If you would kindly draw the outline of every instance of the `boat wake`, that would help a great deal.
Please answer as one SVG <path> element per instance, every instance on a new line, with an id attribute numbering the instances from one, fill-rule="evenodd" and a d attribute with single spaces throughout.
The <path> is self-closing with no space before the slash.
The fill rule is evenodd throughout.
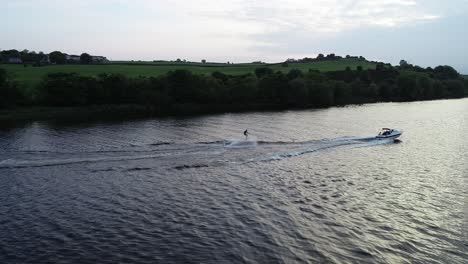
<path id="1" fill-rule="evenodd" d="M 255 147 L 258 145 L 258 141 L 254 140 L 228 140 L 223 143 L 223 146 L 226 148 L 250 148 Z"/>
<path id="2" fill-rule="evenodd" d="M 147 159 L 151 159 L 158 158 L 160 155 L 143 155 L 141 156 L 130 156 L 108 157 L 82 158 L 74 158 L 52 159 L 30 160 L 12 159 L 8 159 L 0 161 L 0 169 L 5 168 L 19 168 L 42 167 L 54 166 L 87 163 L 109 162 L 120 161 L 125 161 Z"/>
<path id="3" fill-rule="evenodd" d="M 238 139 L 221 141 L 186 143 L 180 144 L 176 143 L 152 144 L 141 146 L 133 146 L 129 149 L 125 147 L 118 150 L 107 151 L 103 150 L 95 151 L 82 151 L 62 153 L 50 151 L 19 151 L 4 153 L 10 155 L 0 161 L 0 169 L 57 166 L 75 164 L 112 163 L 126 161 L 151 160 L 152 164 L 179 169 L 193 169 L 209 167 L 210 163 L 215 165 L 234 163 L 239 164 L 274 161 L 301 156 L 306 154 L 348 146 L 357 147 L 368 147 L 392 143 L 393 139 L 381 140 L 372 137 L 344 137 L 340 138 L 302 141 L 259 141 L 254 138 L 247 140 Z"/>
<path id="4" fill-rule="evenodd" d="M 288 143 L 291 144 L 297 145 L 299 146 L 288 151 L 282 151 L 273 154 L 269 156 L 261 157 L 256 157 L 252 159 L 246 161 L 247 163 L 256 162 L 265 162 L 279 160 L 296 157 L 306 154 L 311 153 L 322 151 L 335 149 L 336 148 L 348 146 L 355 147 L 368 147 L 392 143 L 394 140 L 378 140 L 374 137 L 342 137 L 344 138 L 329 139 L 317 140 L 300 142 Z M 285 144 L 283 141 L 279 144 Z"/>

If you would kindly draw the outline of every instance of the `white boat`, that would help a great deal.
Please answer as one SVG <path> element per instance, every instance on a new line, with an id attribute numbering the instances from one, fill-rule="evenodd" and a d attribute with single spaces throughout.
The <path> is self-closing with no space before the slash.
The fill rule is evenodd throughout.
<path id="1" fill-rule="evenodd" d="M 394 129 L 386 128 L 382 128 L 378 135 L 375 137 L 378 139 L 395 139 L 401 136 L 402 132 L 398 130 Z"/>

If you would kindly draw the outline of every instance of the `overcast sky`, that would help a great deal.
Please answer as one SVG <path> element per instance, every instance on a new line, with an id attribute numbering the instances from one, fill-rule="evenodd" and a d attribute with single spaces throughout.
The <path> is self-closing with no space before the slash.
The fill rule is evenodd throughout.
<path id="1" fill-rule="evenodd" d="M 267 0 L 98 0 L 0 0 L 0 49 L 24 49 L 48 52 L 60 50 L 70 54 L 88 53 L 106 56 L 113 60 L 172 60 L 178 58 L 196 61 L 203 59 L 214 61 L 250 62 L 256 60 L 275 62 L 291 58 L 313 57 L 320 53 L 335 53 L 339 55 L 361 55 L 369 59 L 395 63 L 402 59 L 421 66 L 451 65 L 463 73 L 468 73 L 468 0 L 341 0 Z"/>

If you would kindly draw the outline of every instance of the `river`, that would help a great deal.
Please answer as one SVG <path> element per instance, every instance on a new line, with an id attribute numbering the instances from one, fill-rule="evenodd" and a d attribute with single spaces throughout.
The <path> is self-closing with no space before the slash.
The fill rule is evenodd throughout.
<path id="1" fill-rule="evenodd" d="M 386 103 L 312 110 L 223 114 L 197 117 L 95 123 L 65 124 L 37 122 L 0 130 L 0 263 L 468 263 L 468 99 L 404 103 Z M 377 140 L 373 138 L 381 126 L 404 130 L 400 140 Z M 242 133 L 248 128 L 251 136 L 246 140 Z"/>

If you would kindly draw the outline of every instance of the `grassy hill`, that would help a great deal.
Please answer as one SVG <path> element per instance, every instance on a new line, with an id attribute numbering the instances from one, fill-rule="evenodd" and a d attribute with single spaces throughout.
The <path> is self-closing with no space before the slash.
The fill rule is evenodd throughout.
<path id="1" fill-rule="evenodd" d="M 196 74 L 210 74 L 217 71 L 232 75 L 239 75 L 249 73 L 253 73 L 256 68 L 261 67 L 269 67 L 276 71 L 288 72 L 292 69 L 299 69 L 305 72 L 310 69 L 319 70 L 323 72 L 332 71 L 343 70 L 348 66 L 354 69 L 358 66 L 362 66 L 364 69 L 375 68 L 376 64 L 371 62 L 355 59 L 339 59 L 341 60 L 321 61 L 306 63 L 289 63 L 288 67 L 284 67 L 280 64 L 212 64 L 190 63 L 156 63 L 134 62 L 122 62 L 99 65 L 54 65 L 39 67 L 23 67 L 23 65 L 0 65 L 1 68 L 5 68 L 10 75 L 23 87 L 29 88 L 33 87 L 40 81 L 42 77 L 50 73 L 65 72 L 75 72 L 82 75 L 89 76 L 95 76 L 102 73 L 114 74 L 113 73 L 123 74 L 129 77 L 145 76 L 149 77 L 164 74 L 172 70 L 181 69 L 189 70 Z"/>

